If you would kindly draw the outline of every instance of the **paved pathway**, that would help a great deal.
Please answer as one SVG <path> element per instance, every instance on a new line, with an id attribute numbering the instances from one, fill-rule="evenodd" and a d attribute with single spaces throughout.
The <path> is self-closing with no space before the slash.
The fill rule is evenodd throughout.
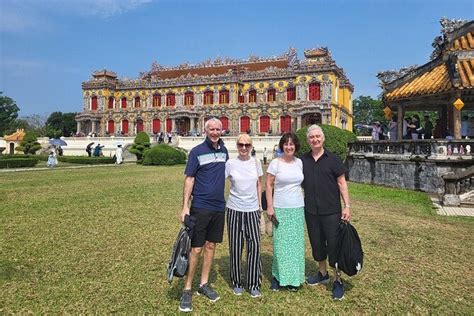
<path id="1" fill-rule="evenodd" d="M 467 216 L 474 217 L 474 207 L 468 207 L 444 206 L 440 205 L 438 199 L 436 198 L 432 198 L 433 205 L 437 208 L 437 214 L 441 215 L 454 216 Z"/>
<path id="2" fill-rule="evenodd" d="M 3 172 L 15 172 L 30 171 L 49 170 L 53 170 L 74 169 L 88 168 L 101 167 L 119 167 L 115 164 L 100 164 L 96 165 L 81 165 L 75 166 L 55 167 L 51 168 L 47 167 L 33 168 L 23 168 L 9 169 L 11 168 L 0 169 L 0 173 Z"/>

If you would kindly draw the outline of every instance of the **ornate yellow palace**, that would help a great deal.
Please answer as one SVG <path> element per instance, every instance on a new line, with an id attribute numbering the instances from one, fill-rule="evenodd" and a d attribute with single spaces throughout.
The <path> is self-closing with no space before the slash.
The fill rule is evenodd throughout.
<path id="1" fill-rule="evenodd" d="M 82 83 L 83 95 L 83 112 L 76 116 L 77 131 L 84 134 L 95 133 L 100 136 L 111 135 L 133 135 L 142 131 L 152 134 L 163 132 L 174 132 L 184 136 L 202 132 L 206 120 L 211 117 L 218 117 L 223 121 L 223 128 L 230 135 L 251 131 L 257 134 L 278 134 L 315 123 L 330 124 L 345 129 L 352 130 L 352 98 L 353 86 L 346 76 L 342 68 L 338 67 L 327 48 L 315 48 L 304 51 L 304 60 L 298 60 L 296 49 L 291 48 L 288 52 L 280 56 L 268 58 L 250 57 L 245 60 L 223 59 L 209 60 L 196 65 L 183 64 L 175 67 L 166 67 L 153 63 L 150 71 L 141 73 L 138 79 L 119 79 L 115 73 L 106 69 L 94 72 L 90 80 Z"/>

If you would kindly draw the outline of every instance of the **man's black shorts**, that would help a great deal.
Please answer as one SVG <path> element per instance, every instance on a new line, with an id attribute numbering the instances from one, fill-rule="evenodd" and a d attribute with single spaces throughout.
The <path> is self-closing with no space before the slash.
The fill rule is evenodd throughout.
<path id="1" fill-rule="evenodd" d="M 223 239 L 223 235 L 225 220 L 225 212 L 210 211 L 208 210 L 195 208 L 191 207 L 190 214 L 191 215 L 196 218 L 196 222 L 191 242 L 191 247 L 202 247 L 205 243 L 205 241 L 216 243 L 221 243 Z"/>

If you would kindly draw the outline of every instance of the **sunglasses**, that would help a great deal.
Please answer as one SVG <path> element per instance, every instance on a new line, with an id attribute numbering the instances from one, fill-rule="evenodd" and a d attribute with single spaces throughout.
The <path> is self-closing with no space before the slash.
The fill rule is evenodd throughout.
<path id="1" fill-rule="evenodd" d="M 252 144 L 244 143 L 237 143 L 237 146 L 240 148 L 248 147 L 246 148 L 252 147 Z"/>

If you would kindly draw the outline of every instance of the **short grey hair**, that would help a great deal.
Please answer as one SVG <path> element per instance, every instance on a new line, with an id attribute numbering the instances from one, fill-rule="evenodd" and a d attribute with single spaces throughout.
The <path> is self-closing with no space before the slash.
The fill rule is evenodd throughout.
<path id="1" fill-rule="evenodd" d="M 306 137 L 308 138 L 311 131 L 316 130 L 320 132 L 322 135 L 324 139 L 325 137 L 324 133 L 322 129 L 319 125 L 314 124 L 308 127 L 308 128 Z"/>
<path id="2" fill-rule="evenodd" d="M 217 118 L 215 117 L 213 117 L 209 119 L 205 122 L 205 126 L 204 127 L 207 132 L 210 123 L 213 122 L 218 123 L 221 129 L 222 129 L 222 125 L 223 126 L 221 121 Z"/>

